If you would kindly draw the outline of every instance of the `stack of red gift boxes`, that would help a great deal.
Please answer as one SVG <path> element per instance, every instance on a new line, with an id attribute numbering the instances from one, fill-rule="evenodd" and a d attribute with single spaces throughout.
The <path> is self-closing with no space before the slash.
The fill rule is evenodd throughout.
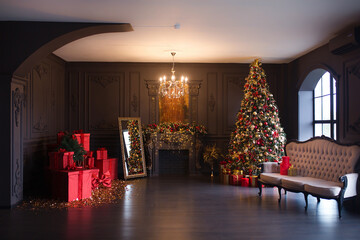
<path id="1" fill-rule="evenodd" d="M 109 177 L 111 180 L 117 178 L 117 159 L 115 158 L 107 159 L 107 151 L 104 147 L 96 151 L 96 162 L 93 156 L 93 151 L 90 151 L 90 133 L 82 133 L 82 131 L 74 131 L 74 136 L 87 153 L 84 156 L 84 161 L 82 166 L 75 166 L 73 158 L 74 152 L 67 152 L 63 148 L 56 152 L 49 152 L 49 167 L 51 175 L 51 193 L 54 198 L 66 201 L 71 201 L 90 198 L 94 183 L 105 182 Z M 58 135 L 58 144 L 60 144 L 64 133 L 60 132 Z M 109 183 L 105 186 L 109 187 Z"/>
<path id="2" fill-rule="evenodd" d="M 226 185 L 228 184 L 237 186 L 250 187 L 257 187 L 258 185 L 258 177 L 254 175 L 245 175 L 244 176 L 243 171 L 235 170 L 231 173 L 230 169 L 226 169 L 224 163 L 224 165 L 220 167 L 220 182 Z"/>

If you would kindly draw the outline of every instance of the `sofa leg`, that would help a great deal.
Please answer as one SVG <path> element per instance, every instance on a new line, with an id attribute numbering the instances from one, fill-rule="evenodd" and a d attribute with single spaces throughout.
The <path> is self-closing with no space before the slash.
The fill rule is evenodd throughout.
<path id="1" fill-rule="evenodd" d="M 258 183 L 259 193 L 258 194 L 261 198 L 262 194 L 262 184 L 260 183 Z"/>
<path id="2" fill-rule="evenodd" d="M 279 203 L 281 200 L 281 187 L 278 187 L 279 198 L 278 201 Z"/>
<path id="3" fill-rule="evenodd" d="M 306 205 L 305 206 L 305 210 L 307 210 L 308 206 L 308 193 L 303 193 L 304 195 Z"/>
<path id="4" fill-rule="evenodd" d="M 341 195 L 337 200 L 338 206 L 338 210 L 339 218 L 341 218 L 341 214 L 343 203 L 343 198 Z"/>

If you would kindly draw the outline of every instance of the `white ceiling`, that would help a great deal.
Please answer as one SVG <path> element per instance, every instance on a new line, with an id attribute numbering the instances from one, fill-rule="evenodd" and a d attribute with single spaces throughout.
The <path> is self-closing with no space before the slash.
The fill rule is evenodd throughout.
<path id="1" fill-rule="evenodd" d="M 360 0 L 177 0 L 62 0 L 0 0 L 0 20 L 88 22 L 103 22 L 130 23 L 134 27 L 134 32 L 100 34 L 84 38 L 64 46 L 53 53 L 67 61 L 140 62 L 172 62 L 170 51 L 177 51 L 175 62 L 230 63 L 250 63 L 254 57 L 260 57 L 265 63 L 286 63 L 326 43 L 337 34 L 340 30 L 353 24 L 360 24 Z M 174 24 L 181 24 L 179 29 L 174 28 Z"/>

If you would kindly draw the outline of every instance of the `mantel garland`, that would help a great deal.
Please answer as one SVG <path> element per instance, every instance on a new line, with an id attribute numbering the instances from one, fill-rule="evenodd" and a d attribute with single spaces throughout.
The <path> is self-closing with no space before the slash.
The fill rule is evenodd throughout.
<path id="1" fill-rule="evenodd" d="M 190 143 L 192 144 L 192 137 L 195 135 L 199 136 L 200 135 L 206 135 L 207 133 L 206 127 L 202 125 L 198 125 L 194 123 L 169 122 L 168 122 L 158 124 L 149 124 L 144 127 L 144 134 L 146 139 L 149 140 L 146 137 L 152 136 L 156 135 L 160 133 L 160 141 L 170 144 L 180 145 Z M 153 139 L 157 139 L 155 136 Z"/>
<path id="2" fill-rule="evenodd" d="M 127 162 L 128 171 L 130 175 L 135 174 L 143 173 L 144 171 L 142 163 L 142 156 L 140 142 L 140 134 L 138 126 L 138 121 L 136 120 L 129 120 L 127 126 L 130 139 L 131 148 L 130 151 L 130 155 Z"/>

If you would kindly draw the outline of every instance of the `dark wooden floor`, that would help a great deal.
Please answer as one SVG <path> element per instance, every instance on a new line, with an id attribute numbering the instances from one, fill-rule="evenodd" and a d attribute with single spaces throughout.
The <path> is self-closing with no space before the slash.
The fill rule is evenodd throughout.
<path id="1" fill-rule="evenodd" d="M 343 239 L 360 239 L 360 216 L 344 208 L 342 220 L 338 219 L 336 202 L 332 200 L 322 200 L 318 205 L 315 198 L 309 196 L 309 208 L 306 214 L 304 210 L 304 202 L 302 194 L 288 193 L 279 206 L 277 199 L 277 190 L 270 188 L 264 189 L 262 200 L 257 196 L 258 190 L 254 188 L 237 187 L 211 182 L 210 178 L 201 176 L 192 177 L 185 176 L 154 177 L 133 181 L 125 197 L 120 203 L 96 208 L 90 208 L 59 210 L 50 210 L 34 212 L 19 209 L 9 210 L 0 209 L 0 239 L 138 239 L 154 239 L 158 240 L 167 239 L 225 239 L 284 239 L 288 240 L 299 239 Z"/>

